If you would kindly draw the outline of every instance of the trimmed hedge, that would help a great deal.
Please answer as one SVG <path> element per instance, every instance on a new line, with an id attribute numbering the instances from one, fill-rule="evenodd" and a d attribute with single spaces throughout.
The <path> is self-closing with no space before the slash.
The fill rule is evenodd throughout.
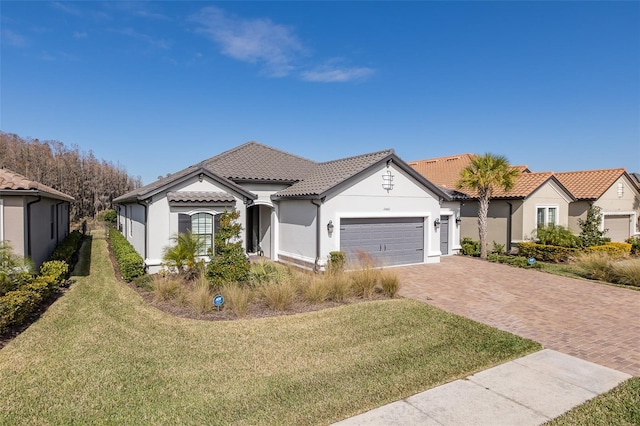
<path id="1" fill-rule="evenodd" d="M 117 262 L 123 279 L 128 282 L 144 274 L 144 261 L 140 255 L 136 252 L 134 248 L 122 234 L 115 228 L 109 228 L 109 238 L 112 252 Z"/>
<path id="2" fill-rule="evenodd" d="M 503 255 L 495 253 L 490 253 L 487 257 L 487 261 L 505 264 L 522 268 L 527 268 L 538 269 L 543 268 L 541 264 L 536 262 L 532 266 L 528 262 L 528 258 L 523 256 L 515 256 Z"/>
<path id="3" fill-rule="evenodd" d="M 632 244 L 616 242 L 610 242 L 602 245 L 592 246 L 585 248 L 584 252 L 591 253 L 597 252 L 602 253 L 606 253 L 615 258 L 624 257 L 628 256 L 631 252 L 632 248 Z"/>
<path id="4" fill-rule="evenodd" d="M 631 245 L 631 254 L 633 254 L 640 255 L 640 238 L 639 236 L 635 236 L 627 239 L 625 242 Z"/>
<path id="5" fill-rule="evenodd" d="M 4 332 L 11 326 L 23 323 L 27 316 L 36 310 L 43 298 L 38 291 L 28 290 L 15 290 L 7 293 L 0 298 L 0 333 Z"/>
<path id="6" fill-rule="evenodd" d="M 80 246 L 82 239 L 82 233 L 78 230 L 74 230 L 59 244 L 58 244 L 49 258 L 50 261 L 61 261 L 65 262 L 69 265 L 75 265 L 75 258 Z"/>
<path id="7" fill-rule="evenodd" d="M 520 242 L 518 245 L 518 254 L 527 258 L 531 258 L 532 257 L 539 261 L 558 262 L 563 262 L 576 255 L 580 253 L 580 249 L 556 246 L 539 244 L 530 242 Z"/>

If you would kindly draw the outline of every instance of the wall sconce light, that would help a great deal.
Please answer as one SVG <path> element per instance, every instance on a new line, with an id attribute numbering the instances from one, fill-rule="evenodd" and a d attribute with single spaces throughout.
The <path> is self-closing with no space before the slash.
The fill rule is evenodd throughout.
<path id="1" fill-rule="evenodd" d="M 441 223 L 440 220 L 440 218 L 436 218 L 434 221 L 434 228 L 437 230 L 439 227 Z"/>
<path id="2" fill-rule="evenodd" d="M 202 182 L 203 180 L 203 173 L 200 173 L 198 176 L 199 182 Z"/>
<path id="3" fill-rule="evenodd" d="M 333 233 L 334 229 L 334 223 L 333 225 L 332 220 L 330 220 L 327 225 L 327 230 L 330 235 Z"/>
<path id="4" fill-rule="evenodd" d="M 457 216 L 455 220 L 456 224 L 456 225 L 460 225 L 460 224 L 462 220 L 460 216 Z"/>

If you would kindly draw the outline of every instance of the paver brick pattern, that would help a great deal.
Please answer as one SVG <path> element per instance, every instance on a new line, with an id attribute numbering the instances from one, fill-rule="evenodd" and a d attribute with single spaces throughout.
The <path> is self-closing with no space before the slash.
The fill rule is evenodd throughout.
<path id="1" fill-rule="evenodd" d="M 534 270 L 527 270 L 461 256 L 442 257 L 440 264 L 416 265 L 397 268 L 402 286 L 399 295 L 422 301 L 454 313 L 539 342 L 546 348 L 552 349 L 636 376 L 640 376 L 640 291 L 622 288 L 554 275 Z"/>

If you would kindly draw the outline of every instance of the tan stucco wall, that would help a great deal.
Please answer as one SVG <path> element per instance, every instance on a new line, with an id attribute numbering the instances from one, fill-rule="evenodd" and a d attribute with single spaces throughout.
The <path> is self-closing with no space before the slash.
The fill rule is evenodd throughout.
<path id="1" fill-rule="evenodd" d="M 523 234 L 518 240 L 526 240 L 535 235 L 535 231 L 537 227 L 537 207 L 557 207 L 557 224 L 567 228 L 569 224 L 569 206 L 570 198 L 555 182 L 549 181 L 542 186 L 523 201 L 523 215 L 522 220 Z"/>
<path id="2" fill-rule="evenodd" d="M 507 228 L 509 212 L 509 206 L 505 200 L 492 200 L 489 205 L 489 209 L 487 221 L 487 233 L 488 249 L 492 250 L 492 242 L 494 241 L 507 247 Z M 479 240 L 479 235 L 477 218 L 478 210 L 478 201 L 466 201 L 461 209 L 461 213 L 462 221 L 461 225 L 460 238 L 469 237 L 475 240 Z"/>

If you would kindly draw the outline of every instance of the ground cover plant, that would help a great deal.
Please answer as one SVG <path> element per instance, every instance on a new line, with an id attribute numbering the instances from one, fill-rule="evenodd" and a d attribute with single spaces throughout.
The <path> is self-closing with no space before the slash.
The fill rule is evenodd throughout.
<path id="1" fill-rule="evenodd" d="M 415 300 L 393 299 L 354 304 L 304 314 L 238 321 L 199 321 L 171 316 L 145 303 L 128 285 L 116 280 L 103 237 L 94 234 L 89 276 L 75 276 L 76 282 L 39 320 L 0 351 L 0 424 L 9 424 L 295 424 L 327 424 L 540 349 L 536 343 L 448 313 Z"/>
<path id="2" fill-rule="evenodd" d="M 588 425 L 636 425 L 640 424 L 640 377 L 634 377 L 624 382 L 608 392 L 597 397 L 546 423 L 549 426 L 566 426 L 573 425 L 577 426 Z"/>

